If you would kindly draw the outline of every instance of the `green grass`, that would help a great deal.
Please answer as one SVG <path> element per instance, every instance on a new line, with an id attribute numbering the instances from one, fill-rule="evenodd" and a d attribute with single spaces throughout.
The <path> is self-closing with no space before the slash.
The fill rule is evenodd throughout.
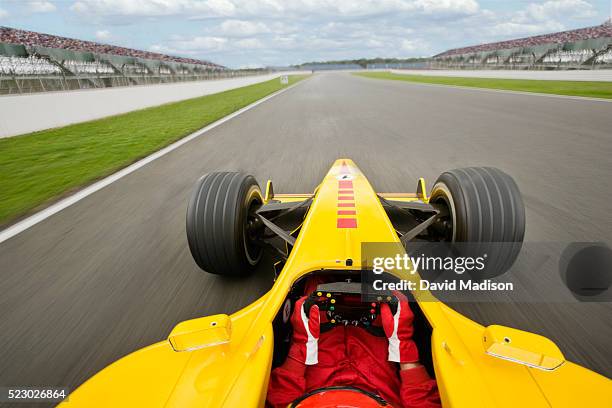
<path id="1" fill-rule="evenodd" d="M 396 74 L 385 72 L 369 72 L 365 73 L 355 73 L 355 75 L 371 78 L 406 81 L 413 82 L 434 84 L 449 85 L 507 90 L 529 92 L 576 96 L 612 99 L 612 82 L 578 81 L 534 80 L 498 79 L 454 77 L 446 77 Z"/>
<path id="2" fill-rule="evenodd" d="M 67 192 L 83 186 L 112 173 L 207 125 L 288 85 L 281 85 L 278 78 L 269 81 L 220 93 L 131 112 L 98 120 L 7 138 L 0 139 L 0 224 L 5 224 L 46 204 Z M 306 76 L 291 76 L 288 81 L 290 86 Z"/>

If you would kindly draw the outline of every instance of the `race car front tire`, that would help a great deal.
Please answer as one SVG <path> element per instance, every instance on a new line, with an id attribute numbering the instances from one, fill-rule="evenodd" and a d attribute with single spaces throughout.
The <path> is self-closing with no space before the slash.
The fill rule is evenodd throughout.
<path id="1" fill-rule="evenodd" d="M 263 202 L 261 191 L 254 177 L 240 172 L 213 172 L 205 175 L 199 179 L 189 202 L 186 219 L 186 230 L 189 247 L 196 264 L 203 270 L 217 275 L 234 276 L 243 276 L 254 270 L 262 256 L 262 247 L 257 244 L 252 228 L 256 223 L 255 211 Z"/>
<path id="2" fill-rule="evenodd" d="M 472 272 L 471 277 L 478 279 L 490 278 L 506 272 L 514 263 L 521 249 L 525 231 L 525 210 L 520 191 L 514 180 L 507 174 L 498 169 L 489 167 L 471 167 L 444 172 L 435 183 L 430 194 L 430 203 L 444 204 L 448 210 L 449 233 L 443 240 L 453 243 L 461 256 L 486 256 L 486 267 L 482 270 Z"/>

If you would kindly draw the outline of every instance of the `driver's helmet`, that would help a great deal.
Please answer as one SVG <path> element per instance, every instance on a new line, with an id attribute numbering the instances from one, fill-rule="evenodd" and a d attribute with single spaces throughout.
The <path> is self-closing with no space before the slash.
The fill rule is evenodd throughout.
<path id="1" fill-rule="evenodd" d="M 379 408 L 381 407 L 392 408 L 392 406 L 379 396 L 355 387 L 347 386 L 323 387 L 303 395 L 291 403 L 287 408 L 336 408 L 340 407 L 345 408 Z"/>

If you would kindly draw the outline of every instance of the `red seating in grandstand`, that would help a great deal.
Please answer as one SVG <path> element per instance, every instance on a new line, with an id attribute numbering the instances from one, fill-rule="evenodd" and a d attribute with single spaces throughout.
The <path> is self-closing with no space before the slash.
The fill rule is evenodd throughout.
<path id="1" fill-rule="evenodd" d="M 466 47 L 449 50 L 443 53 L 437 55 L 433 58 L 447 57 L 453 55 L 466 54 L 515 48 L 536 46 L 545 44 L 556 43 L 560 44 L 595 38 L 612 37 L 612 25 L 608 22 L 598 26 L 585 28 L 530 37 Z"/>
<path id="2" fill-rule="evenodd" d="M 215 68 L 223 68 L 222 66 L 206 61 L 189 58 L 178 57 L 157 53 L 104 44 L 89 41 L 85 41 L 57 36 L 29 31 L 0 26 L 0 43 L 17 44 L 28 46 L 36 46 L 102 54 L 110 54 L 114 55 L 181 63 L 203 65 L 209 66 Z"/>

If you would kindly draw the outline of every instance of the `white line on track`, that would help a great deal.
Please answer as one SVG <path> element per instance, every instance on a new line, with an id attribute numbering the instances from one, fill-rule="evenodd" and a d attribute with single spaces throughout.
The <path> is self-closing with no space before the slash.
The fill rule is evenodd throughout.
<path id="1" fill-rule="evenodd" d="M 222 118 L 150 155 L 115 173 L 85 188 L 66 198 L 61 200 L 47 208 L 36 213 L 15 224 L 14 224 L 0 232 L 0 243 L 9 239 L 46 219 L 116 181 L 128 175 L 181 146 L 230 120 L 303 82 L 299 82 L 275 92 Z"/>

